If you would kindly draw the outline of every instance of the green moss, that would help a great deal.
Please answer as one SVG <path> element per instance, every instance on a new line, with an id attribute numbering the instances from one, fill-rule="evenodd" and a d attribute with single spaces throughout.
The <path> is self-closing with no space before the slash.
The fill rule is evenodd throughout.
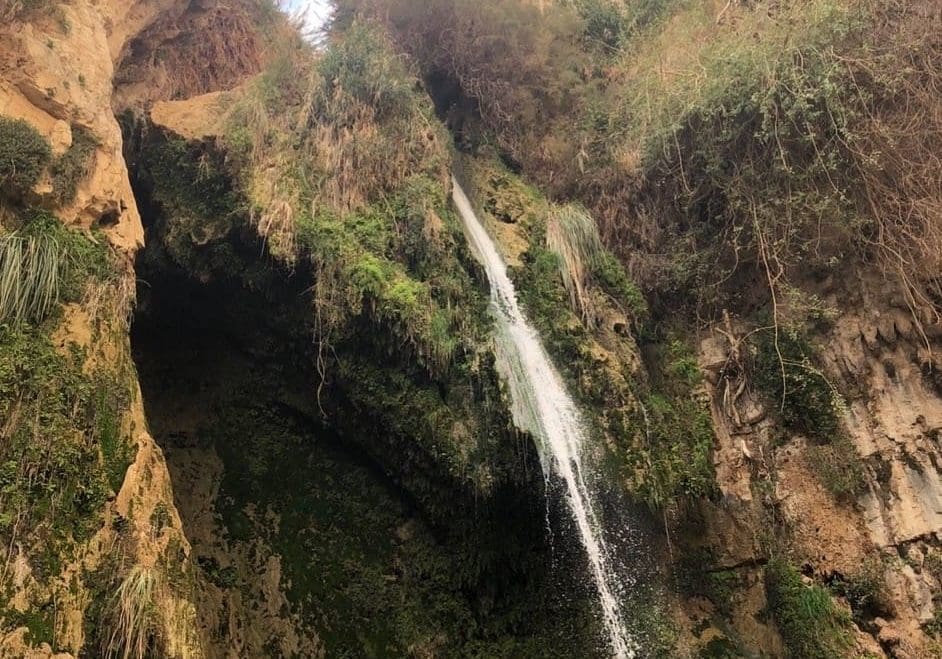
<path id="1" fill-rule="evenodd" d="M 113 492 L 119 492 L 123 483 L 128 469 L 134 460 L 136 449 L 121 427 L 119 414 L 127 405 L 127 392 L 109 391 L 107 387 L 101 386 L 98 390 L 97 415 L 97 433 L 106 479 Z"/>
<path id="2" fill-rule="evenodd" d="M 726 637 L 717 637 L 710 640 L 705 646 L 701 648 L 697 656 L 701 659 L 740 659 L 745 655 L 738 645 Z"/>
<path id="3" fill-rule="evenodd" d="M 35 606 L 24 612 L 18 611 L 14 609 L 0 610 L 0 618 L 3 622 L 2 627 L 7 630 L 22 627 L 26 627 L 28 631 L 25 637 L 25 641 L 32 646 L 36 647 L 43 643 L 47 643 L 55 650 L 54 640 L 55 636 L 55 618 L 56 612 L 54 602 L 51 601 L 41 606 Z"/>
<path id="4" fill-rule="evenodd" d="M 782 559 L 777 558 L 771 560 L 766 567 L 765 577 L 769 609 L 780 631 L 789 656 L 795 659 L 831 659 L 843 655 L 853 642 L 849 631 L 850 617 L 835 604 L 827 590 L 817 585 L 806 585 L 798 571 Z"/>
<path id="5" fill-rule="evenodd" d="M 0 116 L 0 196 L 15 199 L 25 196 L 39 180 L 52 158 L 51 148 L 43 136 L 24 120 Z"/>
<path id="6" fill-rule="evenodd" d="M 401 475 L 388 480 L 367 461 L 344 449 L 348 441 L 261 403 L 255 398 L 238 398 L 221 410 L 223 416 L 203 429 L 203 438 L 215 446 L 226 467 L 217 504 L 231 543 L 263 540 L 281 557 L 286 591 L 293 611 L 301 612 L 302 624 L 315 630 L 331 656 L 403 656 L 413 648 L 447 648 L 450 657 L 547 656 L 555 646 L 577 652 L 574 639 L 556 638 L 544 623 L 553 610 L 540 604 L 546 596 L 538 582 L 508 603 L 510 581 L 491 594 L 485 589 L 478 600 L 470 594 L 482 586 L 470 576 L 478 571 L 463 544 L 477 541 L 473 534 L 455 538 L 432 530 L 395 486 Z M 210 580 L 220 588 L 240 588 L 238 577 L 208 558 L 199 560 Z M 242 510 L 247 503 L 279 513 L 277 528 L 246 517 Z M 591 616 L 594 610 L 587 599 L 582 615 Z M 535 607 L 543 612 L 537 617 L 525 613 Z M 404 442 L 398 448 L 405 453 L 413 450 Z"/>
<path id="7" fill-rule="evenodd" d="M 708 403 L 697 391 L 702 379 L 693 351 L 686 342 L 675 336 L 668 336 L 662 343 L 645 346 L 646 360 L 650 377 L 650 387 L 641 393 L 641 412 L 639 421 L 644 429 L 644 444 L 634 459 L 633 465 L 641 471 L 640 492 L 645 502 L 656 509 L 683 501 L 716 495 L 716 486 L 713 459 L 714 434 Z"/>
<path id="8" fill-rule="evenodd" d="M 684 553 L 677 566 L 676 578 L 681 593 L 688 597 L 702 597 L 712 602 L 719 614 L 728 618 L 732 613 L 733 598 L 743 585 L 740 577 L 734 570 L 716 569 L 716 553 L 709 549 L 698 549 Z"/>
<path id="9" fill-rule="evenodd" d="M 641 291 L 629 277 L 623 266 L 613 254 L 607 250 L 602 250 L 593 264 L 592 273 L 602 288 L 621 304 L 636 318 L 642 318 L 646 316 L 648 311 L 647 303 Z"/>
<path id="10" fill-rule="evenodd" d="M 51 339 L 58 320 L 53 312 L 45 319 L 32 318 L 30 323 L 0 324 L 0 416 L 8 420 L 0 431 L 0 486 L 9 505 L 0 518 L 0 537 L 7 539 L 16 528 L 17 540 L 32 548 L 28 557 L 40 581 L 58 574 L 74 545 L 87 539 L 101 524 L 101 511 L 110 489 L 119 488 L 130 459 L 128 439 L 122 435 L 119 416 L 130 400 L 129 382 L 114 363 L 89 371 L 85 368 L 86 354 L 73 343 L 59 348 Z M 60 257 L 56 275 L 60 302 L 78 302 L 83 298 L 88 284 L 108 285 L 115 274 L 109 250 L 104 244 L 63 226 L 55 218 L 39 213 L 30 213 L 20 218 L 16 233 L 27 239 L 42 235 L 58 247 Z"/>

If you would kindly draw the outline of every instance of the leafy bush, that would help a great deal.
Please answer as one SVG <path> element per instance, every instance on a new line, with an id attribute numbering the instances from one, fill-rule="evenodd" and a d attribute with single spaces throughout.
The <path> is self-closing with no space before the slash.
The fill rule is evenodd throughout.
<path id="1" fill-rule="evenodd" d="M 817 585 L 806 585 L 798 571 L 782 559 L 774 558 L 766 565 L 765 574 L 768 606 L 781 634 L 789 656 L 795 659 L 831 659 L 842 655 L 851 646 L 852 638 L 849 632 L 850 617 L 835 604 L 827 590 Z"/>
<path id="2" fill-rule="evenodd" d="M 777 334 L 771 330 L 761 331 L 754 343 L 754 382 L 780 414 L 783 424 L 787 430 L 804 434 L 822 443 L 830 443 L 840 432 L 838 411 L 841 402 L 838 394 L 813 362 L 814 352 L 807 340 L 796 330 L 781 328 Z"/>
<path id="3" fill-rule="evenodd" d="M 72 133 L 72 143 L 66 152 L 56 158 L 52 164 L 51 173 L 53 181 L 53 200 L 58 205 L 64 205 L 70 203 L 74 200 L 79 183 L 89 174 L 92 163 L 92 157 L 99 143 L 90 132 L 78 126 L 73 126 Z"/>
<path id="4" fill-rule="evenodd" d="M 39 180 L 52 158 L 51 148 L 43 136 L 24 120 L 0 116 L 0 195 L 7 198 L 18 199 L 27 194 Z"/>

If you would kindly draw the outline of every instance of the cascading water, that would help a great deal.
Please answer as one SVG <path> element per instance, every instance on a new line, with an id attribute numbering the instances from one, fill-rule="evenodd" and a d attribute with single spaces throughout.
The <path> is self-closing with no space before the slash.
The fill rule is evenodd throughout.
<path id="1" fill-rule="evenodd" d="M 514 419 L 518 427 L 531 433 L 539 440 L 544 473 L 548 479 L 554 472 L 566 486 L 567 502 L 577 526 L 599 597 L 605 628 L 608 634 L 613 656 L 619 659 L 632 659 L 637 648 L 625 629 L 616 592 L 615 576 L 611 566 L 590 490 L 586 483 L 582 454 L 585 431 L 578 409 L 566 390 L 538 335 L 519 308 L 514 287 L 507 274 L 506 266 L 457 180 L 453 179 L 453 199 L 473 248 L 484 266 L 491 286 L 491 296 L 497 323 L 497 355 L 500 368 L 510 387 Z"/>

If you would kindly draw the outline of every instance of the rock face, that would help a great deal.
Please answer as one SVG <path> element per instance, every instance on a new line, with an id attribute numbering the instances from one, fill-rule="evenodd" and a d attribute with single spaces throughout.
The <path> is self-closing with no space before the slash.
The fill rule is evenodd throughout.
<path id="1" fill-rule="evenodd" d="M 114 593 L 134 575 L 151 575 L 160 611 L 148 633 L 161 637 L 168 656 L 254 655 L 276 646 L 281 653 L 320 657 L 326 651 L 318 635 L 297 625 L 284 591 L 286 565 L 270 546 L 253 540 L 229 547 L 217 515 L 223 461 L 213 448 L 183 446 L 169 462 L 151 435 L 130 353 L 126 319 L 134 288 L 134 260 L 145 236 L 130 180 L 117 113 L 147 109 L 150 123 L 187 142 L 209 142 L 221 134 L 224 118 L 246 77 L 258 71 L 268 56 L 262 38 L 251 30 L 246 15 L 217 0 L 75 0 L 21 16 L 0 28 L 0 116 L 24 120 L 48 141 L 54 156 L 62 156 L 84 135 L 94 143 L 73 198 L 57 207 L 48 202 L 52 180 L 40 180 L 34 191 L 38 204 L 72 230 L 108 243 L 119 270 L 107 293 L 108 304 L 93 295 L 67 305 L 51 338 L 60 353 L 82 352 L 86 371 L 102 363 L 130 371 L 131 392 L 116 423 L 133 447 L 133 458 L 115 490 L 95 513 L 97 530 L 49 567 L 38 568 L 26 547 L 10 541 L 0 578 L 0 657 L 64 657 L 105 653 L 109 638 L 91 634 L 115 606 Z M 828 326 L 811 337 L 823 378 L 840 394 L 839 431 L 853 449 L 836 470 L 851 471 L 850 460 L 861 461 L 860 486 L 837 495 L 822 474 L 819 440 L 783 427 L 779 406 L 761 393 L 747 373 L 750 328 L 729 317 L 701 336 L 698 359 L 715 436 L 713 456 L 718 497 L 697 503 L 695 538 L 681 538 L 684 549 L 703 559 L 709 579 L 732 579 L 739 585 L 724 614 L 746 652 L 781 657 L 786 646 L 765 612 L 769 602 L 764 574 L 770 534 L 782 532 L 807 581 L 831 585 L 843 608 L 853 615 L 853 651 L 859 655 L 922 659 L 940 651 L 925 629 L 938 621 L 937 607 L 942 588 L 942 361 L 942 326 L 927 316 L 917 323 L 899 291 L 871 274 L 858 276 L 855 285 L 827 283 L 817 293 L 838 311 Z M 589 351 L 594 367 L 585 377 L 612 372 L 626 383 L 613 394 L 627 420 L 634 411 L 633 384 L 644 380 L 644 366 L 626 314 L 609 309 L 597 317 L 599 331 Z M 219 583 L 196 594 L 187 590 L 191 545 L 205 547 L 204 560 L 238 573 L 259 575 L 252 597 Z M 677 616 L 682 627 L 700 630 L 699 645 L 721 640 L 725 634 L 713 624 L 719 605 L 701 594 L 687 598 Z M 526 245 L 513 208 L 495 213 L 511 267 L 523 267 Z M 410 510 L 396 513 L 398 545 L 409 546 L 424 522 Z M 252 526 L 278 528 L 281 521 L 271 508 L 245 513 Z M 186 399 L 168 434 L 180 434 L 201 401 Z M 415 651 L 436 657 L 448 644 L 442 636 Z M 197 626 L 207 633 L 225 629 L 214 645 L 199 642 Z M 189 496 L 178 509 L 174 502 L 174 486 L 185 488 Z M 55 610 L 43 631 L 36 610 Z M 880 583 L 861 597 L 852 584 Z M 402 576 L 382 574 L 380 579 L 394 583 Z M 606 414 L 619 408 L 606 398 Z"/>
<path id="2" fill-rule="evenodd" d="M 25 120 L 50 142 L 54 156 L 63 154 L 79 130 L 95 143 L 72 201 L 53 210 L 57 217 L 75 230 L 103 236 L 114 250 L 125 303 L 133 294 L 133 257 L 143 241 L 143 229 L 122 152 L 122 133 L 112 109 L 115 69 L 128 54 L 128 43 L 167 13 L 181 13 L 189 3 L 176 0 L 129 2 L 98 2 L 78 0 L 35 11 L 0 27 L 0 116 Z M 0 618 L 29 619 L 35 608 L 53 599 L 57 610 L 50 631 L 57 648 L 76 654 L 87 647 L 88 607 L 110 607 L 111 593 L 93 593 L 95 585 L 82 575 L 102 573 L 119 545 L 128 548 L 119 572 L 162 570 L 182 570 L 189 551 L 174 504 L 169 474 L 161 452 L 149 433 L 137 384 L 119 423 L 136 450 L 119 492 L 98 512 L 102 528 L 70 555 L 61 557 L 59 572 L 37 579 L 29 562 L 11 544 L 12 554 L 5 552 L 4 561 L 15 569 L 4 572 L 3 592 L 13 597 L 2 603 Z M 130 364 L 125 310 L 100 309 L 88 301 L 68 307 L 54 338 L 63 351 L 73 345 L 87 354 L 86 368 L 93 363 Z M 171 656 L 200 656 L 199 646 L 185 631 L 168 628 L 186 626 L 187 596 L 171 593 L 160 603 L 178 611 L 164 616 L 164 629 L 155 632 L 174 638 Z M 4 620 L 0 656 L 51 656 L 49 643 L 37 643 L 35 628 L 8 629 L 9 620 Z M 48 183 L 41 181 L 37 193 L 48 192 Z M 96 597 L 110 600 L 95 604 Z M 152 522 L 160 517 L 160 529 Z"/>
<path id="3" fill-rule="evenodd" d="M 942 486 L 938 476 L 942 403 L 936 375 L 940 346 L 931 326 L 919 329 L 909 309 L 891 302 L 901 297 L 890 286 L 864 277 L 851 292 L 826 291 L 839 312 L 828 330 L 814 339 L 825 377 L 841 394 L 840 431 L 848 437 L 864 466 L 862 487 L 852 497 L 835 497 L 822 480 L 813 440 L 781 429 L 774 404 L 756 394 L 752 385 L 742 386 L 740 371 L 731 367 L 747 344 L 731 338 L 747 334 L 732 322 L 714 329 L 701 343 L 700 364 L 708 376 L 718 443 L 715 458 L 722 503 L 707 510 L 708 544 L 720 550 L 720 563 L 747 565 L 765 561 L 755 535 L 765 526 L 784 525 L 807 569 L 824 581 L 851 578 L 869 564 L 883 582 L 881 616 L 864 615 L 855 620 L 868 635 L 858 632 L 858 645 L 888 657 L 928 657 L 938 648 L 921 627 L 934 618 L 934 601 L 942 589 L 937 566 Z M 746 624 L 758 611 L 737 616 L 737 624 Z M 845 471 L 854 468 L 849 459 L 838 468 Z"/>

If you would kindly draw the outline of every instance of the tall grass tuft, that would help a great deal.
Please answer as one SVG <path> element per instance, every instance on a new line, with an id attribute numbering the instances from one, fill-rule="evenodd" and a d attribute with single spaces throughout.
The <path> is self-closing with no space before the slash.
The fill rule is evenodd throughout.
<path id="1" fill-rule="evenodd" d="M 546 227 L 546 247 L 557 255 L 562 280 L 569 295 L 572 308 L 588 324 L 594 323 L 595 313 L 589 293 L 589 279 L 603 250 L 597 227 L 591 215 L 579 206 L 571 204 L 554 208 L 549 216 Z"/>
<path id="2" fill-rule="evenodd" d="M 105 648 L 105 655 L 110 658 L 117 657 L 124 659 L 143 659 L 153 644 L 157 615 L 155 598 L 158 587 L 158 578 L 155 570 L 134 565 L 125 577 L 116 591 L 112 607 L 113 626 Z"/>
<path id="3" fill-rule="evenodd" d="M 136 565 L 128 571 L 115 593 L 106 622 L 111 629 L 102 649 L 103 655 L 109 659 L 141 659 L 145 657 L 158 656 L 176 659 L 192 659 L 203 656 L 196 627 L 195 610 L 190 601 L 175 596 L 172 587 L 160 569 Z"/>
<path id="4" fill-rule="evenodd" d="M 63 273 L 63 249 L 56 237 L 47 233 L 22 235 L 13 233 L 0 238 L 0 323 L 41 322 L 58 305 Z"/>

